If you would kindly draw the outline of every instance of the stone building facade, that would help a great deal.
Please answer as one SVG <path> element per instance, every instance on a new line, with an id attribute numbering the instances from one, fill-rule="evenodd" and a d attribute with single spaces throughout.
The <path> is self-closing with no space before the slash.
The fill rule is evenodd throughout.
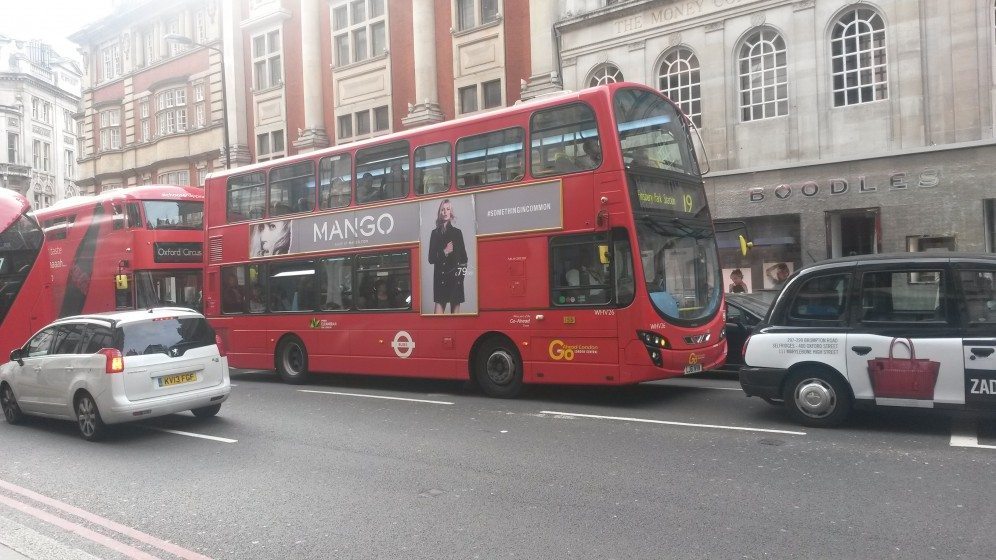
<path id="1" fill-rule="evenodd" d="M 81 70 L 75 62 L 58 54 L 47 44 L 36 41 L 24 41 L 0 35 L 0 186 L 23 193 L 35 209 L 49 206 L 59 200 L 76 195 L 77 115 L 81 90 Z"/>

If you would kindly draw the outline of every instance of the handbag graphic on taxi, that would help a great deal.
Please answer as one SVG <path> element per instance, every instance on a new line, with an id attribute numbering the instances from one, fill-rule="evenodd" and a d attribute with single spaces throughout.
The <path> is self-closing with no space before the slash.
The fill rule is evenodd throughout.
<path id="1" fill-rule="evenodd" d="M 868 361 L 868 372 L 875 398 L 894 398 L 932 400 L 940 366 L 939 362 L 916 357 L 912 339 L 896 337 L 891 341 L 888 358 L 874 358 Z M 894 358 L 894 348 L 897 344 L 904 344 L 910 349 L 910 358 Z"/>

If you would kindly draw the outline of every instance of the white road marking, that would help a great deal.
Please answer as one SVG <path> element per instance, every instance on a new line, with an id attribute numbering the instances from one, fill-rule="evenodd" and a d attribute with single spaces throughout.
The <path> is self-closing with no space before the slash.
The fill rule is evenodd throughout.
<path id="1" fill-rule="evenodd" d="M 446 405 L 453 405 L 454 402 L 405 398 L 376 395 L 350 393 L 327 391 L 305 390 L 299 389 L 298 391 L 304 393 L 323 394 L 345 396 L 391 400 Z"/>
<path id="2" fill-rule="evenodd" d="M 772 433 L 795 435 L 806 435 L 806 432 L 791 431 L 735 426 L 704 424 L 669 421 L 647 419 L 626 417 L 606 416 L 554 411 L 540 411 L 541 414 L 545 414 L 585 418 L 634 422 L 690 427 L 695 427 L 741 431 Z"/>
<path id="3" fill-rule="evenodd" d="M 986 449 L 996 449 L 996 445 L 986 445 L 978 443 L 978 423 L 953 422 L 951 431 L 950 446 Z"/>
<path id="4" fill-rule="evenodd" d="M 191 437 L 226 443 L 237 443 L 238 439 L 232 439 L 189 432 L 155 427 L 150 426 L 146 426 L 148 429 L 158 431 Z"/>

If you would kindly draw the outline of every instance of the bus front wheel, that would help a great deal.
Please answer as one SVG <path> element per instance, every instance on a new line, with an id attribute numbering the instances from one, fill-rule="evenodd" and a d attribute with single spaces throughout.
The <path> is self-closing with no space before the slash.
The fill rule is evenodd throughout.
<path id="1" fill-rule="evenodd" d="M 502 398 L 511 398 L 516 396 L 521 392 L 523 381 L 522 361 L 518 351 L 512 343 L 504 338 L 495 337 L 487 340 L 482 344 L 475 355 L 474 364 L 474 376 L 477 383 L 485 394 L 491 397 Z"/>
<path id="2" fill-rule="evenodd" d="M 306 382 L 308 377 L 308 358 L 307 351 L 302 341 L 295 336 L 288 336 L 279 342 L 276 352 L 276 368 L 283 381 L 290 384 L 302 384 Z"/>

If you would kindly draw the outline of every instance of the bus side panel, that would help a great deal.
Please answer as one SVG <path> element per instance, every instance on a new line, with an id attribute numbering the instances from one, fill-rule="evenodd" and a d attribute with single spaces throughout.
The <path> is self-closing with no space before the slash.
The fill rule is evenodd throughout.
<path id="1" fill-rule="evenodd" d="M 548 238 L 545 236 L 534 236 L 529 238 L 484 240 L 478 242 L 479 252 L 477 282 L 479 294 L 479 306 L 480 310 L 493 309 L 541 309 L 549 307 Z M 421 297 L 432 297 L 430 293 Z"/>

